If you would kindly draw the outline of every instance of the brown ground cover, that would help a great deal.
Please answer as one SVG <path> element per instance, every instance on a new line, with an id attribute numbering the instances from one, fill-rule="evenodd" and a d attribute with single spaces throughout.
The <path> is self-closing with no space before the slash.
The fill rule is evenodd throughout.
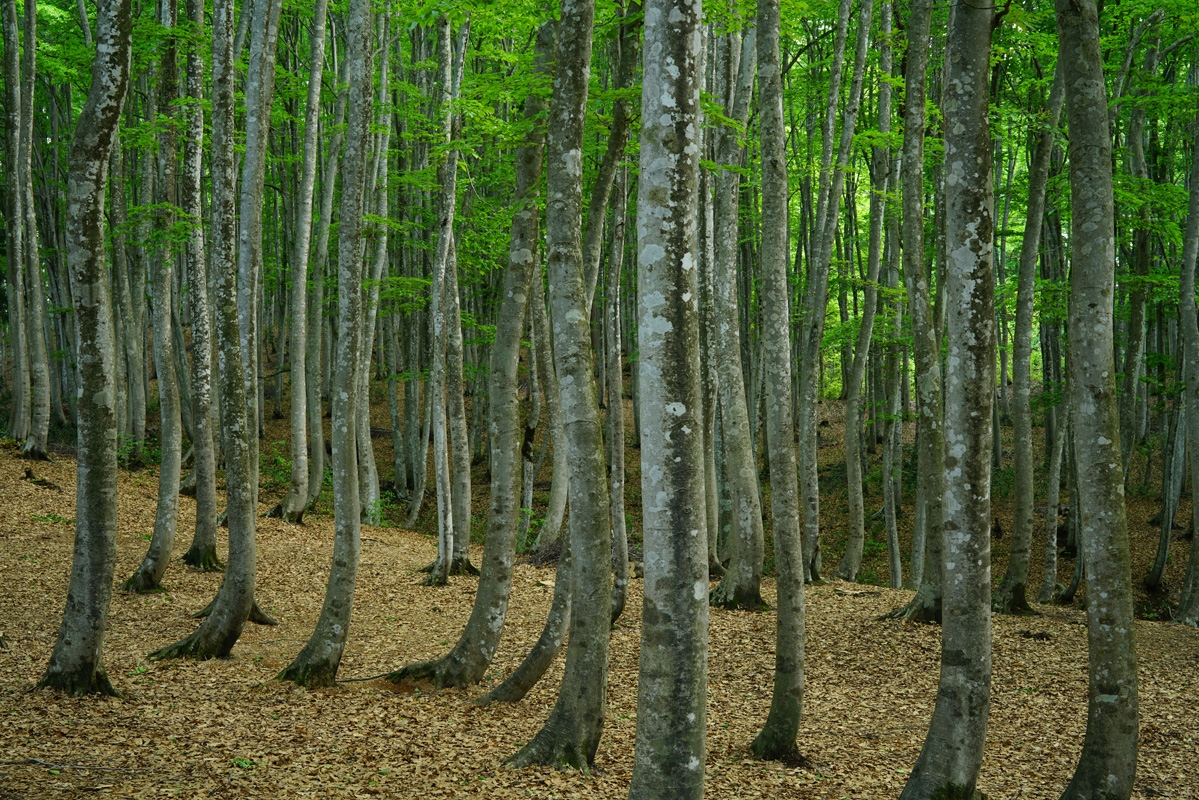
<path id="1" fill-rule="evenodd" d="M 381 680 L 347 683 L 337 690 L 312 692 L 271 680 L 299 650 L 318 616 L 331 549 L 332 518 L 320 513 L 293 527 L 272 519 L 259 520 L 259 600 L 281 622 L 277 628 L 248 627 L 229 661 L 148 663 L 145 654 L 193 630 L 190 614 L 210 601 L 221 577 L 171 565 L 161 595 L 114 594 L 105 661 L 123 699 L 73 699 L 33 690 L 49 656 L 64 602 L 74 530 L 74 464 L 67 459 L 32 469 L 58 488 L 23 480 L 25 464 L 6 446 L 0 454 L 0 631 L 10 648 L 0 651 L 0 797 L 507 797 L 614 798 L 627 796 L 635 733 L 640 581 L 633 581 L 628 609 L 613 633 L 608 718 L 594 774 L 504 769 L 500 763 L 538 730 L 554 700 L 562 661 L 521 704 L 481 709 L 467 702 L 512 670 L 538 636 L 552 592 L 553 568 L 519 565 L 508 626 L 493 669 L 478 690 L 398 692 Z M 713 798 L 895 798 L 919 752 L 935 695 L 940 629 L 875 621 L 880 614 L 904 603 L 911 593 L 873 586 L 833 583 L 808 589 L 807 692 L 799 749 L 813 764 L 806 768 L 754 761 L 746 748 L 770 705 L 774 614 L 712 611 L 706 795 Z M 996 617 L 991 723 L 980 788 L 994 798 L 1057 798 L 1072 772 L 1085 728 L 1086 632 L 1081 610 L 1043 607 L 1039 617 Z M 421 588 L 416 570 L 435 555 L 435 541 L 419 532 L 366 527 L 353 628 L 340 676 L 369 677 L 447 651 L 469 614 L 476 579 L 454 578 L 446 588 Z M 1199 632 L 1168 623 L 1141 620 L 1137 625 L 1142 713 L 1138 797 L 1199 798 Z M 156 473 L 121 472 L 117 580 L 129 575 L 142 556 L 153 524 Z M 833 444 L 820 457 L 830 490 L 822 508 L 828 533 L 826 566 L 838 556 L 843 504 L 836 485 L 839 419 L 821 431 Z M 1135 578 L 1143 574 L 1157 539 L 1147 521 L 1157 501 L 1131 497 Z M 183 498 L 178 557 L 189 544 L 195 504 Z M 1176 542 L 1169 577 L 1177 586 L 1188 550 Z M 866 567 L 886 581 L 885 553 L 868 555 Z M 995 578 L 1002 574 L 1006 541 L 996 541 Z M 476 512 L 485 513 L 485 484 L 475 483 Z M 378 440 L 380 465 L 390 463 L 385 439 Z M 633 461 L 629 503 L 639 501 Z M 1010 503 L 999 502 L 996 515 L 1009 522 Z M 764 593 L 773 604 L 774 581 L 767 579 Z M 263 513 L 275 499 L 264 493 Z"/>

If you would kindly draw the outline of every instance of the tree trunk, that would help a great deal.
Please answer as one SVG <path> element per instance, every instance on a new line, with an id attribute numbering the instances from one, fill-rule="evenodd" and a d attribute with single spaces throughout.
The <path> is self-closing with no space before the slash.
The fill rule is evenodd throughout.
<path id="1" fill-rule="evenodd" d="M 1078 232 L 1073 245 L 1069 315 L 1071 413 L 1079 480 L 1071 503 L 1079 506 L 1081 553 L 1087 578 L 1089 681 L 1087 729 L 1079 765 L 1062 798 L 1073 800 L 1130 797 L 1135 774 L 1138 733 L 1138 697 L 1128 534 L 1115 381 L 1112 303 L 1115 265 L 1114 210 L 1111 156 L 1097 10 L 1094 0 L 1057 0 L 1056 7 L 1070 137 L 1072 231 Z"/>
<path id="2" fill-rule="evenodd" d="M 828 176 L 834 121 L 839 102 L 839 78 L 833 81 L 830 91 L 825 124 L 825 139 L 820 188 L 821 199 L 817 221 L 817 255 L 809 270 L 801 337 L 801 361 L 798 433 L 799 455 L 799 479 L 804 525 L 803 544 L 805 580 L 820 580 L 821 564 L 819 513 L 818 449 L 817 445 L 820 377 L 823 370 L 821 346 L 826 312 L 828 284 L 839 207 L 860 101 L 874 0 L 863 0 L 860 7 L 855 66 L 848 99 L 842 117 L 842 131 L 836 170 Z M 849 6 L 848 0 L 843 0 L 839 13 L 833 70 L 839 71 L 843 53 Z"/>
<path id="3" fill-rule="evenodd" d="M 177 657 L 189 657 L 203 660 L 229 655 L 255 605 L 256 559 L 255 533 L 256 517 L 254 474 L 251 463 L 252 443 L 257 443 L 246 401 L 247 388 L 238 321 L 237 246 L 235 219 L 235 194 L 234 113 L 233 4 L 227 0 L 216 0 L 213 8 L 212 195 L 212 257 L 219 372 L 218 376 L 222 442 L 225 466 L 229 551 L 227 568 L 218 594 L 200 627 L 189 636 L 148 656 L 154 660 Z M 262 15 L 255 25 L 255 39 L 262 37 L 266 27 L 266 9 L 261 9 Z"/>
<path id="4" fill-rule="evenodd" d="M 766 410 L 766 436 L 770 467 L 771 509 L 778 593 L 773 695 L 768 719 L 751 746 L 757 758 L 797 761 L 796 738 L 802 714 L 804 684 L 805 600 L 792 395 L 791 319 L 787 273 L 788 233 L 786 224 L 763 224 L 761 248 L 762 282 L 760 299 Z M 759 0 L 757 13 L 762 165 L 762 220 L 786 220 L 788 213 L 788 187 L 780 55 L 780 6 L 778 0 Z"/>
<path id="5" fill-rule="evenodd" d="M 627 170 L 623 166 L 616 179 L 611 250 L 608 268 L 607 301 L 605 320 L 608 406 L 606 418 L 606 434 L 612 533 L 612 565 L 614 578 L 610 620 L 613 626 L 623 612 L 627 601 L 629 574 L 629 556 L 625 504 L 625 433 L 623 407 L 623 367 L 621 351 L 621 282 L 625 245 L 628 180 Z"/>
<path id="6" fill-rule="evenodd" d="M 992 610 L 999 613 L 1028 613 L 1032 611 L 1026 595 L 1031 556 L 1034 494 L 1034 465 L 1032 449 L 1031 383 L 1032 321 L 1036 272 L 1053 140 L 1065 95 L 1065 89 L 1059 64 L 1045 113 L 1044 127 L 1038 136 L 1029 172 L 1029 195 L 1019 268 L 1013 356 L 1015 512 L 1007 567 L 1003 579 L 992 597 Z M 1051 541 L 1056 548 L 1056 532 Z"/>
<path id="7" fill-rule="evenodd" d="M 291 369 L 290 418 L 290 453 L 291 463 L 289 488 L 280 510 L 283 519 L 290 523 L 299 523 L 309 503 L 309 481 L 313 476 L 308 465 L 308 417 L 307 360 L 309 356 L 307 311 L 308 295 L 309 249 L 312 225 L 312 210 L 316 170 L 321 87 L 324 62 L 327 0 L 316 0 L 309 39 L 310 47 L 308 90 L 305 115 L 303 151 L 299 191 L 296 199 L 294 253 L 291 265 L 290 309 L 291 319 L 290 363 Z M 323 435 L 319 450 L 323 458 Z M 323 469 L 317 480 L 323 481 Z"/>
<path id="8" fill-rule="evenodd" d="M 602 731 L 606 699 L 611 585 L 609 508 L 602 432 L 589 331 L 581 251 L 582 137 L 591 57 L 594 16 L 594 0 L 563 0 L 559 22 L 555 84 L 547 129 L 547 242 L 555 365 L 559 379 L 565 432 L 564 443 L 569 464 L 571 513 L 568 533 L 574 557 L 572 588 L 578 602 L 573 603 L 565 672 L 557 703 L 543 729 L 508 762 L 513 766 L 546 765 L 584 769 L 592 767 Z"/>
<path id="9" fill-rule="evenodd" d="M 512 221 L 508 268 L 505 273 L 490 372 L 490 407 L 491 485 L 488 530 L 483 558 L 483 568 L 470 619 L 452 652 L 438 660 L 406 666 L 387 676 L 391 682 L 430 681 L 437 687 L 470 685 L 481 680 L 492 660 L 502 634 L 512 586 L 519 510 L 521 429 L 517 393 L 517 377 L 521 339 L 537 256 L 540 191 L 545 130 L 534 126 L 517 153 L 515 198 L 517 210 Z M 538 75 L 547 74 L 553 47 L 553 24 L 547 23 L 539 28 L 537 41 Z M 548 103 L 532 94 L 526 101 L 524 118 L 527 123 L 539 125 Z"/>
<path id="10" fill-rule="evenodd" d="M 66 216 L 67 254 L 78 335 L 78 363 L 80 385 L 75 546 L 66 607 L 48 668 L 38 684 L 77 695 L 92 693 L 117 695 L 102 664 L 102 650 L 113 581 L 117 519 L 117 448 L 115 406 L 115 348 L 103 221 L 105 173 L 127 89 L 132 51 L 132 22 L 129 0 L 99 0 L 97 7 L 97 52 L 92 64 L 92 81 L 85 106 L 79 118 L 70 150 Z M 4 11 L 11 15 L 11 3 Z"/>
<path id="11" fill-rule="evenodd" d="M 334 506 L 334 550 L 325 597 L 316 628 L 298 657 L 277 676 L 281 680 L 290 680 L 307 687 L 333 686 L 348 635 L 359 559 L 361 518 L 356 431 L 358 420 L 357 394 L 361 386 L 357 375 L 362 366 L 358 349 L 364 336 L 362 328 L 363 217 L 365 206 L 368 137 L 372 113 L 372 32 L 371 7 L 368 0 L 352 0 L 346 27 L 346 61 L 350 78 L 348 130 L 346 135 L 345 168 L 339 219 L 338 260 L 338 325 L 342 334 L 338 337 L 332 407 Z"/>
<path id="12" fill-rule="evenodd" d="M 160 408 L 160 449 L 159 486 L 154 530 L 147 553 L 137 570 L 122 586 L 127 592 L 145 592 L 158 588 L 173 552 L 178 520 L 182 446 L 180 395 L 172 329 L 180 321 L 173 319 L 174 268 L 177 254 L 167 241 L 152 250 L 151 260 L 154 270 L 153 297 L 153 342 Z M 173 39 L 169 39 L 160 60 L 157 91 L 162 112 L 159 123 L 157 201 L 161 210 L 155 214 L 154 222 L 157 234 L 164 239 L 175 223 L 176 191 L 176 121 L 173 103 L 177 95 L 177 52 Z M 158 22 L 165 31 L 176 28 L 177 8 L 175 0 L 159 0 Z"/>
<path id="13" fill-rule="evenodd" d="M 923 552 L 913 554 L 913 561 L 922 560 L 916 595 L 906 606 L 892 613 L 906 621 L 942 621 L 942 571 L 943 429 L 939 330 L 931 297 L 931 280 L 924 263 L 924 155 L 926 78 L 932 0 L 912 0 L 907 26 L 908 46 L 905 81 L 905 109 L 902 159 L 903 245 L 903 264 L 914 342 L 917 419 L 916 423 L 918 502 L 923 504 L 916 514 L 917 529 L 913 533 L 914 543 L 923 541 Z"/>
<path id="14" fill-rule="evenodd" d="M 947 251 L 945 296 L 948 315 L 948 363 L 946 386 L 943 543 L 944 568 L 942 656 L 936 704 L 922 751 L 900 799 L 972 798 L 984 751 L 990 703 L 991 653 L 990 586 L 991 448 L 990 407 L 994 393 L 996 349 L 992 263 L 994 223 L 987 91 L 994 9 L 957 1 L 950 8 L 944 87 Z"/>
<path id="15" fill-rule="evenodd" d="M 6 280 L 8 304 L 8 326 L 12 340 L 13 357 L 12 380 L 12 409 L 8 427 L 10 435 L 18 441 L 28 439 L 30 432 L 30 380 L 25 298 L 24 213 L 25 194 L 20 169 L 16 167 L 21 161 L 21 133 L 22 129 L 20 55 L 19 34 L 15 0 L 6 0 L 3 9 L 5 96 L 6 117 L 7 183 Z"/>
<path id="16" fill-rule="evenodd" d="M 723 441 L 728 468 L 725 475 L 733 507 L 733 550 L 727 569 L 719 585 L 710 593 L 711 605 L 730 609 L 762 610 L 766 605 L 760 592 L 764 552 L 764 536 L 761 505 L 745 389 L 738 297 L 737 261 L 739 174 L 729 167 L 740 167 L 741 151 L 735 131 L 725 129 L 719 134 L 718 161 L 723 168 L 717 176 L 714 214 L 716 243 L 715 264 L 715 288 L 717 359 Z M 748 118 L 757 53 L 755 28 L 750 28 L 742 40 L 738 72 L 729 69 L 729 80 L 737 74 L 728 116 L 743 127 Z M 737 36 L 730 34 L 730 52 Z"/>

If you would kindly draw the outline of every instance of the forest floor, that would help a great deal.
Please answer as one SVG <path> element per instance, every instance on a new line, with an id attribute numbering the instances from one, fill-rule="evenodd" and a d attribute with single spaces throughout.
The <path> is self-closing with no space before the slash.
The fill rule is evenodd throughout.
<path id="1" fill-rule="evenodd" d="M 113 596 L 104 662 L 123 699 L 69 698 L 34 690 L 55 639 L 70 569 L 75 515 L 74 461 L 30 465 L 41 484 L 23 479 L 26 464 L 8 444 L 0 449 L 0 632 L 9 649 L 0 650 L 0 798 L 75 797 L 482 797 L 625 798 L 633 762 L 641 585 L 633 580 L 627 610 L 612 633 L 608 712 L 595 770 L 590 776 L 544 769 L 508 770 L 501 762 L 538 731 L 555 699 L 563 658 L 521 704 L 479 708 L 468 702 L 511 672 L 539 634 L 552 593 L 554 568 L 519 564 L 505 636 L 484 685 L 467 691 L 401 691 L 381 680 L 346 683 L 336 690 L 312 692 L 272 680 L 302 647 L 318 616 L 332 547 L 332 515 L 310 515 L 301 527 L 259 519 L 258 598 L 280 624 L 272 628 L 248 626 L 229 660 L 146 662 L 145 654 L 194 630 L 190 614 L 209 602 L 221 578 L 171 564 L 162 594 Z M 713 798 L 890 798 L 898 796 L 924 738 L 934 700 L 939 658 L 939 628 L 876 619 L 907 601 L 911 592 L 833 582 L 808 588 L 805 709 L 798 742 L 808 768 L 755 761 L 747 750 L 769 707 L 773 664 L 774 613 L 711 611 L 706 796 Z M 994 617 L 994 674 L 988 742 L 979 788 L 993 798 L 1059 798 L 1077 761 L 1085 728 L 1087 661 L 1085 619 L 1078 608 L 1039 607 L 1039 616 Z M 476 579 L 454 578 L 442 588 L 421 588 L 417 569 L 435 557 L 436 540 L 415 531 L 365 527 L 353 623 L 340 677 L 369 677 L 447 652 L 469 615 Z M 1199 632 L 1166 622 L 1137 622 L 1142 727 L 1135 797 L 1199 798 Z M 156 470 L 121 471 L 117 581 L 130 575 L 142 556 L 154 522 Z M 820 455 L 831 491 L 824 502 L 827 571 L 835 567 L 843 505 L 835 486 L 840 419 L 821 430 L 834 443 Z M 1135 579 L 1143 575 L 1157 538 L 1146 522 L 1157 501 L 1134 494 L 1130 496 Z M 863 577 L 886 580 L 886 556 L 873 532 Z M 194 501 L 183 498 L 176 556 L 186 551 L 194 522 Z M 1177 541 L 1167 579 L 1177 586 L 1189 546 Z M 633 450 L 629 505 L 636 536 L 637 472 Z M 1002 576 L 1006 540 L 998 540 L 993 575 Z M 485 515 L 486 484 L 475 483 L 476 511 Z M 1010 502 L 998 501 L 995 515 L 1010 524 Z M 1034 542 L 1034 575 L 1038 575 L 1043 538 Z M 763 594 L 774 605 L 774 581 L 766 579 Z M 878 504 L 878 490 L 867 497 L 868 511 Z M 275 500 L 264 490 L 262 513 Z"/>

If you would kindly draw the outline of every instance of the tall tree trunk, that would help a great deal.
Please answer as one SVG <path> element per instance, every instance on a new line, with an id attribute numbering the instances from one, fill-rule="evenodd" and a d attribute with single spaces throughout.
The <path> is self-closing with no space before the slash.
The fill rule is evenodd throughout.
<path id="1" fill-rule="evenodd" d="M 251 425 L 246 398 L 247 388 L 240 336 L 236 255 L 234 113 L 233 3 L 228 0 L 216 0 L 213 7 L 212 194 L 212 254 L 215 324 L 219 353 L 218 368 L 221 444 L 224 456 L 229 542 L 228 564 L 218 594 L 198 629 L 189 636 L 148 656 L 152 659 L 188 657 L 204 660 L 229 655 L 255 605 L 256 559 L 255 533 L 256 517 L 256 494 L 251 459 L 256 430 Z"/>
<path id="2" fill-rule="evenodd" d="M 1070 137 L 1070 168 L 1073 244 L 1069 314 L 1071 420 L 1078 477 L 1077 490 L 1071 501 L 1079 506 L 1081 550 L 1087 581 L 1089 680 L 1087 729 L 1079 765 L 1062 798 L 1081 800 L 1130 796 L 1135 775 L 1138 734 L 1138 689 L 1128 534 L 1115 381 L 1112 300 L 1114 294 L 1115 230 L 1110 134 L 1108 128 L 1098 16 L 1094 0 L 1057 0 L 1056 7 Z"/>
<path id="3" fill-rule="evenodd" d="M 312 225 L 312 210 L 316 171 L 321 88 L 324 62 L 327 0 L 316 0 L 309 39 L 310 47 L 308 87 L 304 126 L 303 151 L 299 191 L 296 199 L 294 250 L 291 266 L 292 280 L 290 291 L 291 336 L 290 347 L 291 367 L 290 420 L 290 450 L 291 466 L 288 492 L 281 504 L 280 514 L 289 523 L 299 523 L 309 502 L 309 481 L 311 477 L 308 461 L 308 419 L 307 360 L 309 356 L 307 311 L 308 295 L 309 249 Z M 323 481 L 323 469 L 319 479 Z M 323 441 L 320 450 L 323 456 Z"/>
<path id="4" fill-rule="evenodd" d="M 572 604 L 569 642 L 563 681 L 555 708 L 539 733 L 508 761 L 514 766 L 542 765 L 592 767 L 602 731 L 606 702 L 611 584 L 608 495 L 602 432 L 588 322 L 581 250 L 582 136 L 591 58 L 594 11 L 594 0 L 563 0 L 558 27 L 556 75 L 548 125 L 547 148 L 547 243 L 555 364 L 559 378 L 565 433 L 564 442 L 570 469 L 570 517 L 568 533 L 574 557 L 572 587 L 577 602 Z"/>
<path id="5" fill-rule="evenodd" d="M 1191 474 L 1192 508 L 1199 508 L 1199 483 L 1194 476 L 1199 475 L 1199 326 L 1195 301 L 1195 280 L 1196 262 L 1199 257 L 1199 140 L 1194 147 L 1190 181 L 1190 199 L 1182 262 L 1180 311 L 1185 365 L 1186 398 L 1184 411 L 1187 427 L 1187 450 Z M 1199 547 L 1193 542 L 1176 615 L 1177 620 L 1192 627 L 1199 627 Z M 1199 110 L 1193 126 L 1199 132 Z"/>
<path id="6" fill-rule="evenodd" d="M 629 575 L 628 539 L 625 510 L 625 435 L 623 405 L 623 368 L 621 352 L 621 279 L 625 246 L 628 180 L 627 169 L 622 167 L 616 179 L 613 209 L 613 231 L 607 281 L 607 300 L 605 318 L 608 409 L 605 419 L 612 532 L 612 563 L 614 579 L 610 617 L 613 625 L 623 612 L 627 599 Z"/>
<path id="7" fill-rule="evenodd" d="M 741 165 L 741 150 L 734 130 L 722 129 L 718 149 L 718 162 L 723 168 L 717 176 L 714 214 L 716 243 L 715 266 L 715 288 L 717 360 L 723 442 L 727 467 L 725 478 L 732 501 L 733 552 L 721 582 L 711 593 L 710 603 L 719 607 L 759 610 L 765 607 L 760 591 L 764 552 L 764 536 L 761 505 L 742 367 L 742 348 L 737 289 L 737 261 L 739 173 L 732 169 Z M 757 54 L 755 28 L 749 28 L 741 42 L 739 68 L 735 74 L 729 65 L 729 81 L 736 75 L 728 116 L 742 127 L 747 122 Z M 734 50 L 736 35 L 730 34 L 729 51 Z"/>
<path id="8" fill-rule="evenodd" d="M 907 26 L 908 48 L 906 59 L 904 133 L 902 157 L 903 264 L 913 335 L 915 357 L 918 503 L 922 504 L 915 514 L 917 526 L 913 534 L 913 576 L 918 590 L 912 601 L 892 614 L 905 620 L 940 621 L 942 598 L 942 546 L 943 442 L 941 351 L 931 294 L 931 280 L 924 263 L 924 179 L 925 101 L 929 35 L 932 0 L 912 0 Z"/>
<path id="9" fill-rule="evenodd" d="M 869 241 L 863 305 L 855 349 L 845 386 L 845 456 L 849 513 L 849 528 L 845 551 L 834 575 L 840 579 L 855 582 L 861 566 L 865 540 L 865 519 L 862 481 L 863 471 L 860 449 L 861 437 L 861 391 L 872 340 L 873 326 L 878 304 L 878 277 L 882 252 L 882 238 L 885 210 L 884 198 L 888 190 L 891 159 L 887 148 L 875 145 L 872 149 Z M 891 85 L 884 80 L 880 85 L 878 99 L 880 136 L 890 133 Z M 880 53 L 880 73 L 890 73 L 891 55 L 889 43 L 884 39 Z"/>
<path id="10" fill-rule="evenodd" d="M 490 405 L 491 489 L 489 500 L 489 523 L 483 559 L 483 568 L 470 619 L 453 650 L 441 659 L 403 667 L 387 676 L 389 681 L 428 680 L 438 687 L 465 686 L 481 680 L 492 660 L 502 634 L 512 586 L 519 512 L 521 431 L 517 392 L 517 377 L 521 339 L 537 256 L 540 191 L 545 132 L 539 124 L 549 103 L 532 94 L 525 103 L 524 122 L 535 125 L 517 152 L 515 197 L 517 209 L 511 226 L 508 268 L 505 273 L 489 380 Z M 554 40 L 552 22 L 540 27 L 537 40 L 538 75 L 549 72 Z"/>
<path id="11" fill-rule="evenodd" d="M 1031 383 L 1032 321 L 1036 273 L 1053 141 L 1065 96 L 1065 88 L 1059 63 L 1045 112 L 1044 125 L 1037 138 L 1029 174 L 1029 197 L 1019 266 L 1013 355 L 1015 512 L 1007 567 L 1003 579 L 992 597 L 992 610 L 1001 613 L 1025 613 L 1031 611 L 1026 594 L 1030 566 L 1034 495 L 1034 465 L 1032 447 Z M 1051 526 L 1056 529 L 1056 518 Z"/>
<path id="12" fill-rule="evenodd" d="M 38 685 L 78 695 L 93 693 L 117 695 L 102 664 L 102 650 L 113 581 L 117 519 L 117 448 L 115 406 L 115 343 L 103 230 L 105 169 L 126 94 L 132 53 L 132 22 L 129 0 L 99 0 L 97 7 L 97 52 L 92 64 L 92 81 L 86 104 L 78 120 L 69 155 L 66 228 L 72 292 L 78 335 L 78 364 L 80 384 L 75 545 L 66 608 L 46 672 Z"/>
<path id="13" fill-rule="evenodd" d="M 947 41 L 944 94 L 947 252 L 945 297 L 948 314 L 943 526 L 944 568 L 942 655 L 936 704 L 922 751 L 900 799 L 972 798 L 984 751 L 990 704 L 991 655 L 990 584 L 991 447 L 990 406 L 994 394 L 996 353 L 992 259 L 994 217 L 987 91 L 994 9 L 959 0 L 951 5 Z"/>
<path id="14" fill-rule="evenodd" d="M 187 276 L 191 315 L 193 398 L 196 436 L 192 443 L 195 455 L 196 519 L 193 541 L 184 558 L 185 563 L 205 571 L 221 568 L 216 553 L 217 514 L 215 445 L 212 424 L 212 331 L 204 241 L 202 202 L 203 109 L 201 103 L 203 88 L 203 59 L 199 43 L 192 43 L 189 49 L 187 67 L 187 95 L 193 102 L 188 107 L 188 124 L 182 186 L 182 213 L 193 221 L 186 247 Z M 202 0 L 187 0 L 187 18 L 199 30 L 203 29 L 205 8 Z"/>
<path id="15" fill-rule="evenodd" d="M 820 377 L 823 367 L 821 346 L 826 312 L 828 284 L 839 207 L 860 101 L 874 0 L 863 0 L 860 7 L 857 45 L 852 83 L 842 118 L 842 131 L 836 167 L 830 178 L 827 167 L 833 134 L 833 119 L 839 106 L 839 79 L 832 81 L 825 123 L 825 149 L 820 188 L 822 213 L 817 216 L 817 256 L 809 271 L 801 336 L 801 361 L 798 433 L 799 484 L 803 509 L 803 547 L 805 580 L 820 580 L 821 566 L 819 512 L 818 449 L 817 445 Z M 841 53 L 834 53 L 834 69 L 838 71 L 844 47 L 843 31 L 848 21 L 839 16 L 837 38 Z M 848 1 L 842 3 L 839 15 L 849 16 Z"/>
<path id="16" fill-rule="evenodd" d="M 180 394 L 172 335 L 173 326 L 180 321 L 173 319 L 174 268 L 177 256 L 168 241 L 153 249 L 150 260 L 154 267 L 153 302 L 153 346 L 158 384 L 160 412 L 160 449 L 159 486 L 154 530 L 147 553 L 137 570 L 122 586 L 126 591 L 145 592 L 158 588 L 173 552 L 178 519 L 182 444 Z M 176 135 L 174 101 L 177 95 L 177 51 L 173 39 L 168 39 L 160 59 L 157 91 L 162 112 L 159 124 L 157 200 L 160 209 L 154 217 L 156 232 L 165 240 L 175 221 Z M 176 0 L 159 0 L 158 23 L 165 30 L 175 30 L 177 14 Z"/>
<path id="17" fill-rule="evenodd" d="M 638 264 L 638 346 L 642 401 L 642 499 L 645 573 L 638 689 L 637 733 L 630 799 L 699 798 L 703 796 L 706 750 L 708 579 L 700 357 L 697 217 L 700 159 L 700 3 L 676 5 L 672 0 L 650 0 L 646 6 L 637 230 Z M 621 413 L 619 403 L 609 413 Z"/>
<path id="18" fill-rule="evenodd" d="M 778 0 L 759 0 L 757 11 L 762 167 L 762 219 L 776 222 L 762 226 L 761 262 L 762 266 L 761 311 L 766 410 L 766 436 L 771 474 L 771 508 L 778 593 L 774 680 L 771 708 L 765 726 L 751 745 L 758 758 L 793 759 L 798 756 L 796 738 L 802 714 L 804 684 L 805 601 L 792 394 L 791 318 L 787 275 L 788 227 L 778 221 L 788 219 L 788 187 L 780 55 L 780 8 Z"/>
<path id="19" fill-rule="evenodd" d="M 361 387 L 357 372 L 363 367 L 358 350 L 365 333 L 362 329 L 363 235 L 363 216 L 365 208 L 368 136 L 372 114 L 372 24 L 370 0 L 352 0 L 346 27 L 346 61 L 350 79 L 348 128 L 346 136 L 345 168 L 340 207 L 338 249 L 338 323 L 341 333 L 337 341 L 332 413 L 334 504 L 334 551 L 322 611 L 312 635 L 294 661 L 277 676 L 282 680 L 290 680 L 308 687 L 333 686 L 349 632 L 359 558 L 361 517 L 356 432 L 358 417 L 357 394 Z"/>
<path id="20" fill-rule="evenodd" d="M 5 0 L 3 8 L 3 25 L 5 60 L 4 69 L 6 118 L 7 182 L 6 280 L 8 304 L 8 324 L 13 350 L 12 384 L 13 402 L 8 428 L 11 436 L 18 441 L 28 438 L 30 433 L 30 375 L 26 315 L 24 217 L 25 194 L 20 171 L 22 118 L 21 103 L 20 33 L 18 25 L 15 0 Z"/>

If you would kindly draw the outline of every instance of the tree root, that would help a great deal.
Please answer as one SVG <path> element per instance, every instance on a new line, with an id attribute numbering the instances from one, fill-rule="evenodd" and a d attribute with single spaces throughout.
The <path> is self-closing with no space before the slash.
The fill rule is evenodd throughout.
<path id="1" fill-rule="evenodd" d="M 219 572 L 224 570 L 224 564 L 219 561 L 215 547 L 197 547 L 194 543 L 183 557 L 184 563 L 198 571 L 205 572 Z"/>
<path id="2" fill-rule="evenodd" d="M 505 761 L 506 766 L 516 769 L 533 766 L 549 766 L 561 770 L 573 768 L 587 774 L 593 765 L 582 744 L 574 741 L 572 737 L 565 735 L 551 721 L 546 724 L 531 741 Z"/>
<path id="3" fill-rule="evenodd" d="M 21 452 L 21 458 L 28 460 L 39 461 L 52 461 L 45 449 L 36 444 L 32 439 L 28 439 L 24 445 Z"/>
<path id="4" fill-rule="evenodd" d="M 111 683 L 103 666 L 99 664 L 92 667 L 69 672 L 49 668 L 37 685 L 38 689 L 46 688 L 77 697 L 96 695 L 119 698 L 124 697 Z"/>
<path id="5" fill-rule="evenodd" d="M 479 576 L 481 571 L 471 563 L 468 556 L 455 556 L 452 560 L 448 574 L 458 576 L 464 575 L 471 576 Z"/>
<path id="6" fill-rule="evenodd" d="M 385 680 L 393 684 L 410 686 L 429 685 L 438 690 L 446 688 L 461 688 L 477 682 L 462 674 L 461 665 L 447 655 L 439 659 L 407 665 L 385 676 Z"/>
<path id="7" fill-rule="evenodd" d="M 121 587 L 123 591 L 136 594 L 144 594 L 162 590 L 160 585 L 153 582 L 151 576 L 139 566 L 139 567 L 132 576 L 122 583 Z"/>
<path id="8" fill-rule="evenodd" d="M 717 587 L 710 592 L 709 605 L 727 610 L 765 611 L 771 608 L 762 598 L 759 591 L 751 591 L 742 587 L 730 587 L 727 581 L 722 581 Z"/>
<path id="9" fill-rule="evenodd" d="M 997 613 L 1024 616 L 1035 616 L 1040 614 L 1029 603 L 1026 596 L 1026 586 L 1022 583 L 1016 583 L 1009 585 L 1001 584 L 992 597 L 991 604 L 992 612 Z"/>
<path id="10" fill-rule="evenodd" d="M 878 621 L 897 619 L 905 624 L 913 622 L 921 622 L 933 624 L 942 624 L 942 613 L 941 598 L 932 596 L 929 591 L 919 590 L 908 604 L 878 617 Z"/>
<path id="11" fill-rule="evenodd" d="M 305 654 L 307 647 L 293 662 L 276 676 L 275 680 L 282 681 L 290 681 L 309 689 L 324 688 L 332 688 L 336 686 L 336 675 L 338 664 L 331 664 L 324 660 L 314 660 L 307 658 Z"/>

